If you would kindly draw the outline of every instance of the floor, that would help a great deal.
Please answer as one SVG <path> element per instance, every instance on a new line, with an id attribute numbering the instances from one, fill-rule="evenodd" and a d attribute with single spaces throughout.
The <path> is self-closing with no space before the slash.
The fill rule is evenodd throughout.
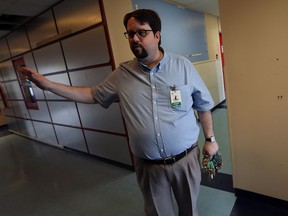
<path id="1" fill-rule="evenodd" d="M 0 127 L 0 216 L 144 216 L 142 197 L 137 185 L 134 172 L 128 169 L 102 161 L 85 155 L 48 146 L 14 134 L 10 134 L 5 127 Z M 227 126 L 227 113 L 225 107 L 213 111 L 215 133 L 220 146 L 220 152 L 223 158 L 224 166 L 212 182 L 203 175 L 198 205 L 200 216 L 260 216 L 288 215 L 288 210 L 280 207 L 270 206 L 251 199 L 236 198 L 233 192 L 231 159 Z M 199 146 L 203 145 L 201 132 Z"/>

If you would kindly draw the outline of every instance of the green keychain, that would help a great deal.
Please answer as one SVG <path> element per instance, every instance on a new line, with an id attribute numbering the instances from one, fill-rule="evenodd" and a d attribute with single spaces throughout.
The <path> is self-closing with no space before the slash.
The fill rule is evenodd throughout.
<path id="1" fill-rule="evenodd" d="M 202 161 L 202 172 L 206 174 L 211 178 L 209 179 L 214 179 L 214 178 L 216 174 L 222 166 L 222 158 L 218 150 L 217 152 L 213 157 L 211 160 L 209 157 L 209 155 L 205 154 Z"/>

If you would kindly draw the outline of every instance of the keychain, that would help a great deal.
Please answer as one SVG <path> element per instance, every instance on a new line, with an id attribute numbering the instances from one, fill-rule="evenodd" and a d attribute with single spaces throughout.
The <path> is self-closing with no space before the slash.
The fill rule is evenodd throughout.
<path id="1" fill-rule="evenodd" d="M 211 178 L 209 179 L 214 179 L 214 178 L 216 174 L 222 166 L 222 157 L 219 152 L 218 150 L 217 152 L 213 157 L 211 160 L 209 157 L 209 155 L 205 154 L 202 161 L 202 172 L 206 174 Z"/>

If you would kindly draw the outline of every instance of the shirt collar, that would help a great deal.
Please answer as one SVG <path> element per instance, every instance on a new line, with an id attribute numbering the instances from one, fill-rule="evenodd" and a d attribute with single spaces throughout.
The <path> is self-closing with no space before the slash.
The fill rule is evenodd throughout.
<path id="1" fill-rule="evenodd" d="M 162 66 L 168 61 L 168 57 L 166 53 L 162 47 L 159 48 L 162 53 L 163 53 L 163 57 L 159 63 L 150 70 L 150 68 L 146 65 L 142 63 L 142 62 L 138 60 L 139 63 L 141 68 L 142 68 L 144 72 L 159 72 L 157 71 L 161 70 Z"/>

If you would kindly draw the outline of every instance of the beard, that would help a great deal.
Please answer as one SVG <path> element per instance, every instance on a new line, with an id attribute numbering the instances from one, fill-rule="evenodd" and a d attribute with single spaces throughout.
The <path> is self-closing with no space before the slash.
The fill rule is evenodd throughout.
<path id="1" fill-rule="evenodd" d="M 137 59 L 143 59 L 147 57 L 148 55 L 148 54 L 144 47 L 136 43 L 133 43 L 131 46 L 131 50 Z"/>

